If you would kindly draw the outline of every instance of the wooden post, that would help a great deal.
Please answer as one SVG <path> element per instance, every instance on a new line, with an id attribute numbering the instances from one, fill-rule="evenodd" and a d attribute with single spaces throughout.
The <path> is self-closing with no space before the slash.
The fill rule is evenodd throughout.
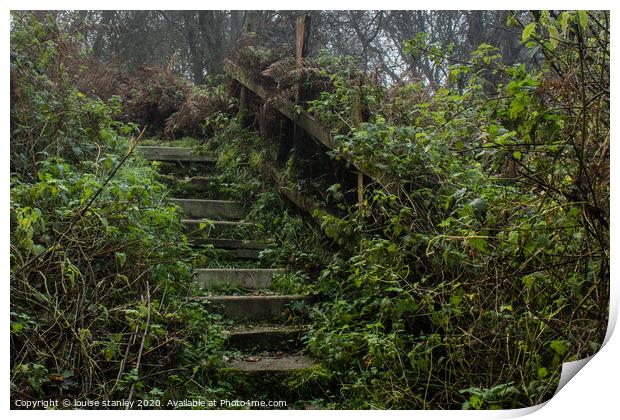
<path id="1" fill-rule="evenodd" d="M 353 91 L 352 118 L 354 126 L 357 130 L 363 121 L 361 93 L 362 79 L 361 75 L 357 77 L 354 83 Z M 362 171 L 358 171 L 357 176 L 357 192 L 358 204 L 361 210 L 363 204 L 364 194 L 364 175 Z"/>
<path id="2" fill-rule="evenodd" d="M 309 15 L 305 15 L 297 18 L 296 45 L 296 60 L 298 65 L 301 64 L 303 57 L 307 55 L 308 51 L 308 43 L 311 25 L 311 19 Z"/>
<path id="3" fill-rule="evenodd" d="M 239 95 L 239 104 L 238 117 L 242 127 L 246 128 L 250 126 L 251 121 L 250 114 L 250 109 L 249 102 L 251 93 L 245 85 L 241 83 Z M 258 19 L 258 11 L 249 11 L 246 13 L 243 31 L 245 35 L 255 32 Z"/>
<path id="4" fill-rule="evenodd" d="M 300 68 L 303 64 L 303 59 L 308 53 L 308 43 L 310 31 L 310 16 L 305 15 L 297 18 L 296 23 L 296 37 L 295 41 L 296 49 L 296 65 Z M 296 157 L 303 161 L 307 157 L 308 147 L 307 138 L 303 130 L 299 129 L 298 124 L 299 114 L 295 111 L 293 114 L 294 129 L 293 134 L 293 145 Z M 294 83 L 295 105 L 299 105 L 305 98 L 303 88 L 299 81 Z"/>
<path id="5" fill-rule="evenodd" d="M 239 107 L 238 116 L 242 127 L 247 128 L 249 125 L 249 102 L 248 98 L 249 94 L 247 87 L 241 84 L 240 88 L 239 99 Z"/>
<path id="6" fill-rule="evenodd" d="M 358 204 L 360 207 L 363 205 L 364 193 L 364 176 L 362 172 L 358 170 L 357 175 L 357 192 Z"/>
<path id="7" fill-rule="evenodd" d="M 296 25 L 296 62 L 297 66 L 301 66 L 303 63 L 303 58 L 308 54 L 308 43 L 311 25 L 311 19 L 309 15 L 305 15 L 297 18 Z M 301 87 L 299 82 L 295 82 L 295 103 L 298 104 L 301 97 Z"/>
<path id="8" fill-rule="evenodd" d="M 275 108 L 290 120 L 295 122 L 311 136 L 324 146 L 331 150 L 337 150 L 338 148 L 332 137 L 330 130 L 307 112 L 303 111 L 297 114 L 293 103 L 283 99 L 274 103 Z M 253 79 L 249 74 L 252 74 L 229 60 L 224 60 L 224 68 L 229 75 L 244 85 L 252 92 L 256 94 L 265 101 L 273 97 L 273 95 L 267 87 Z M 369 178 L 377 181 L 378 185 L 388 193 L 394 195 L 398 195 L 400 190 L 400 183 L 399 179 L 382 172 L 377 168 L 369 167 L 363 168 L 354 162 L 347 161 L 355 168 L 359 171 L 363 172 L 365 178 Z"/>
<path id="9" fill-rule="evenodd" d="M 246 12 L 244 27 L 244 31 L 246 34 L 255 32 L 257 28 L 258 16 L 260 12 L 256 10 L 251 10 Z"/>

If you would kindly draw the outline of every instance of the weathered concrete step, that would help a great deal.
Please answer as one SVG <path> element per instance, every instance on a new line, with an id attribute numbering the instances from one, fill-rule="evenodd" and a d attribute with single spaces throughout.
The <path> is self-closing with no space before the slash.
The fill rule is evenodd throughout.
<path id="1" fill-rule="evenodd" d="M 187 189 L 198 192 L 202 192 L 210 190 L 215 181 L 215 176 L 195 176 L 185 179 L 181 179 L 177 181 L 180 184 L 184 185 Z"/>
<path id="2" fill-rule="evenodd" d="M 208 191 L 215 185 L 231 186 L 236 184 L 233 184 L 220 182 L 217 175 L 209 175 L 181 176 L 177 174 L 164 174 L 160 173 L 160 177 L 170 184 L 174 184 L 177 186 L 182 186 L 188 189 L 196 191 Z"/>
<path id="3" fill-rule="evenodd" d="M 304 333 L 307 329 L 302 327 L 290 326 L 265 326 L 261 327 L 251 327 L 237 328 L 231 331 L 227 339 L 227 346 L 233 349 L 244 351 L 260 350 L 263 351 L 288 351 L 301 348 L 302 344 L 301 339 Z"/>
<path id="4" fill-rule="evenodd" d="M 250 240 L 222 239 L 216 238 L 209 238 L 205 239 L 196 241 L 202 244 L 212 244 L 215 248 L 232 249 L 248 249 L 261 251 L 268 247 L 270 243 L 262 241 Z"/>
<path id="5" fill-rule="evenodd" d="M 226 250 L 225 252 L 227 257 L 231 258 L 250 259 L 260 259 L 260 250 L 250 249 L 233 249 L 231 250 Z"/>
<path id="6" fill-rule="evenodd" d="M 195 271 L 195 280 L 207 287 L 212 287 L 224 284 L 236 286 L 248 289 L 265 289 L 271 286 L 273 275 L 279 272 L 284 272 L 280 269 L 252 269 L 230 268 L 222 269 L 199 269 Z"/>
<path id="7" fill-rule="evenodd" d="M 181 222 L 186 228 L 190 237 L 197 238 L 216 237 L 222 235 L 226 232 L 236 228 L 257 226 L 253 223 L 244 221 L 219 221 L 200 219 L 182 219 Z M 205 225 L 203 229 L 199 229 L 201 224 Z"/>
<path id="8" fill-rule="evenodd" d="M 183 179 L 179 179 L 178 182 L 183 185 L 190 190 L 198 192 L 203 192 L 212 190 L 215 186 L 232 187 L 236 185 L 233 183 L 220 182 L 215 175 L 208 175 L 206 176 L 194 176 L 189 178 Z"/>
<path id="9" fill-rule="evenodd" d="M 192 245 L 200 245 L 211 244 L 215 248 L 225 250 L 228 252 L 229 256 L 233 258 L 254 259 L 259 259 L 261 250 L 262 251 L 270 245 L 270 243 L 262 241 L 226 239 L 213 238 L 203 238 L 196 236 L 190 238 Z"/>
<path id="10" fill-rule="evenodd" d="M 190 218 L 205 218 L 217 220 L 240 220 L 245 214 L 245 210 L 240 202 L 236 201 L 224 200 L 194 199 L 180 199 L 174 198 L 169 200 L 183 209 L 185 217 Z"/>
<path id="11" fill-rule="evenodd" d="M 286 372 L 311 368 L 316 366 L 316 362 L 311 358 L 305 355 L 288 355 L 279 357 L 267 357 L 255 358 L 251 356 L 244 359 L 236 360 L 230 360 L 226 362 L 227 367 L 243 372 L 252 373 L 271 373 Z"/>
<path id="12" fill-rule="evenodd" d="M 221 314 L 224 317 L 237 320 L 254 321 L 277 321 L 288 318 L 291 314 L 290 305 L 299 302 L 311 303 L 315 300 L 313 296 L 294 295 L 269 295 L 267 296 L 215 296 L 196 298 L 196 300 L 204 302 L 211 311 Z"/>
<path id="13" fill-rule="evenodd" d="M 148 146 L 141 146 L 136 149 L 145 159 L 150 160 L 169 162 L 186 162 L 205 163 L 212 164 L 216 162 L 216 159 L 212 157 L 195 153 L 192 148 L 178 147 Z"/>

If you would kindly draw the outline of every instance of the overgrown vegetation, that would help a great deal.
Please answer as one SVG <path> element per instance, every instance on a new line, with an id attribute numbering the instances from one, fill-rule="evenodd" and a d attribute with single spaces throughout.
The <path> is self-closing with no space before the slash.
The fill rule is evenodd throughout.
<path id="1" fill-rule="evenodd" d="M 202 307 L 185 303 L 190 287 L 192 253 L 182 232 L 179 210 L 165 201 L 167 189 L 157 181 L 155 171 L 141 159 L 130 155 L 138 134 L 135 125 L 118 122 L 120 103 L 116 97 L 106 101 L 88 97 L 71 85 L 60 51 L 68 41 L 51 20 L 40 20 L 28 14 L 13 16 L 11 38 L 11 390 L 15 398 L 35 399 L 58 395 L 69 395 L 82 399 L 114 399 L 159 397 L 169 392 L 192 389 L 192 378 L 205 376 L 219 362 L 218 351 L 221 335 Z"/>
<path id="2" fill-rule="evenodd" d="M 608 15 L 564 12 L 557 20 L 547 14 L 523 28 L 523 39 L 533 51 L 540 50 L 548 57 L 542 69 L 527 70 L 524 65 L 505 66 L 494 48 L 482 45 L 467 62 L 448 66 L 449 84 L 423 101 L 425 86 L 411 84 L 386 92 L 368 87 L 369 122 L 339 138 L 340 152 L 361 165 L 371 165 L 407 181 L 398 198 L 377 190 L 358 211 L 344 219 L 360 237 L 355 254 L 343 264 L 334 263 L 324 275 L 325 287 L 338 291 L 335 303 L 327 303 L 322 314 L 337 314 L 320 322 L 310 347 L 330 360 L 345 374 L 356 373 L 348 392 L 351 399 L 368 398 L 383 406 L 449 407 L 462 400 L 467 408 L 517 407 L 538 404 L 553 394 L 561 362 L 592 355 L 603 340 L 607 318 L 609 277 L 609 98 L 609 61 L 608 26 L 600 26 Z M 449 63 L 451 58 L 421 38 L 407 45 L 412 54 L 428 53 Z M 321 118 L 333 103 L 340 107 L 347 95 L 337 92 L 311 105 Z M 344 221 L 324 220 L 338 238 Z"/>
<path id="3" fill-rule="evenodd" d="M 329 366 L 335 377 L 343 378 L 337 394 L 338 406 L 356 407 L 475 408 L 519 407 L 537 404 L 549 398 L 555 390 L 562 362 L 594 354 L 603 339 L 607 320 L 609 273 L 609 29 L 607 13 L 567 12 L 552 15 L 544 11 L 536 20 L 523 24 L 513 15 L 507 22 L 509 30 L 519 29 L 531 54 L 542 59 L 541 66 L 505 65 L 496 48 L 481 44 L 468 61 L 452 60 L 453 49 L 427 43 L 424 33 L 404 45 L 413 56 L 426 55 L 445 71 L 445 83 L 431 92 L 425 83 L 405 83 L 388 88 L 369 79 L 359 85 L 359 73 L 351 61 L 325 55 L 302 70 L 282 61 L 268 68 L 257 77 L 272 77 L 285 96 L 288 88 L 280 81 L 300 81 L 308 87 L 321 86 L 319 98 L 307 101 L 306 108 L 331 129 L 338 147 L 331 155 L 395 182 L 386 190 L 376 182 L 368 186 L 363 203 L 338 216 L 321 214 L 323 231 L 342 247 L 319 276 L 316 287 L 328 297 L 315 316 L 308 348 Z M 336 209 L 346 193 L 340 184 L 322 185 L 330 205 Z M 352 117 L 360 97 L 365 121 L 358 126 Z"/>
<path id="4" fill-rule="evenodd" d="M 265 214 L 287 206 L 275 193 L 266 191 L 250 169 L 261 164 L 259 154 L 250 150 L 258 135 L 242 131 L 226 112 L 233 100 L 222 101 L 224 85 L 196 88 L 182 78 L 164 70 L 144 70 L 134 78 L 121 77 L 120 82 L 132 84 L 134 90 L 122 96 L 103 94 L 106 100 L 92 94 L 115 83 L 106 79 L 100 87 L 92 85 L 83 92 L 75 86 L 76 69 L 97 68 L 97 64 L 85 59 L 82 63 L 69 35 L 63 33 L 49 14 L 17 13 L 12 16 L 11 57 L 11 398 L 30 399 L 71 396 L 79 400 L 152 399 L 164 402 L 169 400 L 235 398 L 238 394 L 233 385 L 244 379 L 227 374 L 215 375 L 222 363 L 225 322 L 196 302 L 186 300 L 199 289 L 192 281 L 192 268 L 221 265 L 219 253 L 210 247 L 191 249 L 180 225 L 181 211 L 166 201 L 171 187 L 161 165 L 147 163 L 132 152 L 140 137 L 139 128 L 151 123 L 155 134 L 179 137 L 186 134 L 202 134 L 232 126 L 225 134 L 250 141 L 245 150 L 232 155 L 224 137 L 213 145 L 221 174 L 214 186 L 216 193 L 247 202 L 257 198 L 249 216 L 263 232 L 284 224 Z M 292 292 L 300 287 L 295 274 L 279 276 L 280 289 Z M 201 142 L 183 137 L 175 142 L 179 145 L 196 146 Z M 289 396 L 306 389 L 315 392 L 303 383 L 292 387 Z M 278 257 L 265 257 L 264 266 L 274 265 Z M 192 110 L 194 98 L 203 103 Z M 234 185 L 227 184 L 227 178 L 240 181 Z M 180 130 L 176 121 L 186 121 Z M 207 97 L 199 92 L 216 92 Z"/>
<path id="5" fill-rule="evenodd" d="M 222 327 L 219 318 L 184 300 L 189 294 L 192 264 L 218 263 L 216 250 L 192 251 L 182 233 L 177 209 L 163 201 L 169 187 L 179 196 L 189 187 L 155 173 L 152 166 L 129 154 L 141 126 L 171 138 L 209 135 L 209 141 L 195 147 L 216 154 L 219 174 L 213 182 L 219 194 L 251 205 L 248 217 L 277 244 L 263 252 L 263 266 L 289 266 L 291 272 L 275 280 L 281 293 L 315 293 L 322 301 L 316 308 L 295 308 L 310 315 L 312 323 L 306 338 L 307 349 L 324 365 L 310 375 L 285 379 L 289 391 L 312 406 L 332 408 L 515 408 L 539 404 L 554 395 L 562 363 L 596 353 L 605 335 L 609 295 L 609 12 L 542 12 L 523 22 L 523 14 L 508 15 L 507 30 L 518 31 L 535 64 L 506 62 L 496 48 L 483 43 L 467 60 L 452 48 L 433 44 L 424 33 L 405 43 L 404 50 L 443 75 L 441 85 L 412 80 L 388 86 L 380 76 L 361 73 L 355 60 L 323 52 L 316 61 L 306 60 L 301 67 L 250 40 L 232 55 L 279 95 L 261 105 L 253 98 L 254 127 L 242 128 L 244 118 L 235 118 L 232 85 L 195 86 L 166 69 L 145 68 L 124 82 L 123 94 L 87 95 L 73 85 L 77 74 L 63 59 L 72 42 L 54 24 L 27 14 L 13 14 L 11 38 L 11 383 L 13 395 L 42 396 L 64 393 L 90 398 L 121 397 L 208 398 L 234 394 L 237 379 L 212 375 L 221 362 Z M 297 142 L 282 161 L 280 117 L 271 105 L 279 98 L 293 99 L 299 82 L 305 93 L 296 110 L 309 112 L 331 131 L 338 149 L 327 151 L 330 165 L 311 165 L 309 156 L 328 160 L 322 148 L 300 156 Z M 350 164 L 381 176 L 381 182 L 366 176 L 363 201 L 356 204 L 349 180 L 334 182 Z M 312 215 L 297 215 L 279 193 L 292 186 L 323 205 Z M 275 192 L 274 174 L 289 183 Z"/>

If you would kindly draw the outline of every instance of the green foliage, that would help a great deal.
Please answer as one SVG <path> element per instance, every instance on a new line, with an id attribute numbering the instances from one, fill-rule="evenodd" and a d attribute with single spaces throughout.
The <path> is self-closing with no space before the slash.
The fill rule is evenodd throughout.
<path id="1" fill-rule="evenodd" d="M 31 13 L 13 15 L 11 38 L 11 171 L 11 391 L 22 398 L 44 398 L 63 394 L 80 399 L 127 398 L 130 388 L 134 386 L 136 398 L 146 398 L 186 388 L 188 377 L 205 385 L 208 374 L 221 359 L 218 355 L 222 335 L 211 315 L 198 305 L 184 302 L 191 289 L 191 252 L 180 223 L 180 211 L 166 201 L 167 188 L 157 181 L 155 170 L 140 158 L 126 155 L 134 145 L 135 125 L 117 122 L 115 118 L 120 106 L 117 97 L 106 102 L 88 97 L 72 86 L 59 59 L 67 40 L 50 21 L 40 21 Z"/>
<path id="2" fill-rule="evenodd" d="M 312 279 L 306 279 L 304 274 L 316 274 L 323 267 L 323 263 L 330 251 L 324 247 L 322 241 L 323 236 L 317 226 L 308 227 L 308 220 L 301 215 L 267 182 L 270 178 L 269 170 L 273 168 L 276 154 L 273 145 L 261 139 L 257 132 L 240 128 L 238 120 L 222 116 L 216 118 L 225 121 L 215 135 L 205 147 L 217 157 L 218 176 L 213 194 L 219 196 L 241 201 L 248 206 L 247 220 L 256 224 L 263 238 L 273 241 L 274 245 L 261 252 L 264 266 L 287 267 L 300 272 L 279 278 L 279 291 L 309 291 L 312 287 Z M 228 184 L 223 180 L 235 180 L 234 184 Z"/>
<path id="3" fill-rule="evenodd" d="M 508 24 L 519 28 L 524 45 L 541 66 L 505 65 L 495 47 L 482 44 L 467 61 L 454 61 L 454 48 L 432 45 L 423 33 L 403 45 L 408 54 L 426 56 L 445 77 L 436 87 L 410 81 L 390 87 L 363 78 L 352 59 L 320 55 L 318 75 L 331 83 L 316 99 L 300 104 L 331 129 L 337 147 L 329 156 L 381 176 L 366 184 L 362 202 L 356 206 L 346 202 L 351 193 L 341 184 L 316 185 L 331 212 L 315 211 L 321 231 L 291 209 L 264 179 L 272 179 L 277 153 L 273 145 L 241 125 L 224 110 L 210 109 L 200 121 L 213 138 L 204 147 L 217 154 L 219 175 L 212 188 L 221 196 L 253 203 L 248 216 L 277 245 L 263 252 L 264 265 L 292 267 L 291 272 L 276 279 L 276 288 L 285 293 L 315 292 L 323 302 L 311 312 L 312 325 L 306 339 L 308 349 L 324 366 L 282 382 L 290 391 L 339 408 L 452 408 L 475 409 L 517 408 L 541 403 L 554 393 L 562 362 L 593 354 L 604 338 L 608 303 L 609 259 L 609 13 L 576 11 L 558 13 L 542 12 L 526 22 L 509 15 Z M 196 304 L 181 305 L 181 298 L 188 295 L 191 259 L 202 264 L 216 253 L 208 248 L 202 258 L 191 255 L 179 224 L 179 212 L 163 200 L 166 191 L 150 166 L 132 156 L 107 183 L 128 147 L 136 126 L 116 122 L 118 97 L 105 102 L 87 97 L 69 85 L 58 60 L 66 40 L 50 25 L 23 14 L 15 17 L 12 34 L 11 300 L 12 391 L 39 397 L 56 391 L 76 395 L 125 395 L 132 384 L 140 396 L 163 395 L 172 398 L 232 395 L 234 379 L 220 381 L 211 374 L 221 361 L 222 321 Z M 136 359 L 136 338 L 144 335 L 148 358 L 157 358 L 159 366 L 145 372 L 125 363 Z M 299 173 L 300 163 L 291 158 L 278 174 L 304 191 L 308 184 Z M 247 62 L 263 63 L 265 52 L 249 48 Z M 161 89 L 154 93 L 173 101 L 187 92 Z M 360 125 L 351 117 L 360 100 L 364 119 Z M 242 389 L 257 390 L 258 384 L 243 379 Z M 186 116 L 195 130 L 195 115 L 188 107 Z M 395 182 L 385 189 L 377 179 Z M 159 378 L 157 369 L 174 372 Z"/>
<path id="4" fill-rule="evenodd" d="M 102 144 L 114 148 L 119 134 L 126 136 L 135 131 L 135 125 L 116 122 L 113 117 L 120 111 L 119 97 L 113 97 L 105 102 L 97 98 L 89 98 L 71 85 L 62 53 L 69 48 L 70 41 L 68 36 L 60 33 L 53 19 L 40 21 L 31 14 L 12 14 L 11 54 L 11 171 L 36 178 L 37 162 L 62 155 L 69 162 L 93 159 L 101 153 L 96 144 Z M 87 138 L 91 141 L 80 141 Z"/>
<path id="5" fill-rule="evenodd" d="M 340 399 L 347 407 L 451 407 L 459 400 L 464 408 L 520 407 L 540 403 L 552 395 L 562 362 L 592 354 L 603 340 L 607 314 L 609 243 L 608 112 L 609 50 L 607 29 L 586 24 L 589 19 L 607 23 L 608 14 L 589 12 L 565 12 L 555 17 L 543 12 L 539 19 L 523 25 L 523 40 L 532 53 L 545 56 L 543 67 L 532 70 L 521 64 L 506 66 L 493 46 L 481 45 L 468 62 L 451 62 L 451 50 L 428 44 L 423 34 L 404 46 L 411 54 L 426 54 L 446 71 L 445 85 L 433 88 L 412 82 L 389 89 L 366 81 L 361 90 L 367 119 L 357 127 L 351 121 L 354 82 L 346 68 L 331 73 L 334 89 L 309 102 L 309 110 L 337 133 L 335 157 L 401 182 L 398 194 L 387 194 L 377 184 L 368 186 L 363 205 L 343 216 L 323 215 L 322 229 L 347 252 L 335 256 L 319 277 L 318 289 L 329 298 L 314 315 L 313 329 L 309 336 L 309 349 L 341 377 Z"/>
<path id="6" fill-rule="evenodd" d="M 313 100 L 308 101 L 307 106 L 309 111 L 318 115 L 322 121 L 328 123 L 337 132 L 339 129 L 346 130 L 350 127 L 348 122 L 353 110 L 353 104 L 355 93 L 351 86 L 354 78 L 361 74 L 356 65 L 356 61 L 350 57 L 341 57 L 335 56 L 328 51 L 322 50 L 317 61 L 318 72 L 320 76 L 328 78 L 331 84 L 331 89 L 328 91 L 321 91 L 318 98 Z"/>

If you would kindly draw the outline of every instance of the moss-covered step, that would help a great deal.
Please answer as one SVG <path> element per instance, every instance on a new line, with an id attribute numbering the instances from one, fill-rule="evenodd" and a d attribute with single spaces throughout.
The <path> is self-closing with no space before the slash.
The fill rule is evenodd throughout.
<path id="1" fill-rule="evenodd" d="M 171 187 L 174 192 L 182 191 L 190 193 L 191 192 L 197 193 L 204 192 L 208 192 L 213 190 L 217 184 L 217 178 L 215 175 L 195 176 L 188 176 L 184 177 L 172 174 L 173 175 L 160 174 L 160 180 L 167 185 Z"/>
<path id="2" fill-rule="evenodd" d="M 177 198 L 207 198 L 216 197 L 222 200 L 233 200 L 236 196 L 235 191 L 238 187 L 238 184 L 224 182 L 218 175 L 199 175 L 189 176 L 185 174 L 178 174 L 178 168 L 171 169 L 168 173 L 160 168 L 158 180 L 166 185 L 170 188 L 170 192 L 169 196 Z M 201 174 L 212 170 L 212 167 L 202 168 Z M 163 164 L 172 165 L 177 165 L 169 162 Z M 184 166 L 191 166 L 191 163 L 189 163 Z"/>
<path id="3" fill-rule="evenodd" d="M 136 151 L 148 160 L 167 162 L 186 162 L 199 163 L 214 164 L 217 160 L 213 157 L 197 153 L 196 154 L 192 148 L 184 147 L 173 147 L 151 146 L 138 146 Z"/>
<path id="4" fill-rule="evenodd" d="M 200 238 L 209 238 L 227 236 L 255 233 L 256 232 L 251 232 L 257 227 L 254 223 L 243 221 L 231 221 L 204 219 L 182 219 L 181 222 L 186 228 L 188 235 L 191 239 Z"/>
<path id="5" fill-rule="evenodd" d="M 206 218 L 216 220 L 238 220 L 244 217 L 246 212 L 242 204 L 238 201 L 224 200 L 200 199 L 174 198 L 169 200 L 183 209 L 185 217 L 189 219 Z"/>
<path id="6" fill-rule="evenodd" d="M 333 374 L 320 363 L 313 363 L 304 355 L 301 362 L 293 365 L 293 369 L 285 370 L 241 370 L 230 366 L 238 366 L 234 361 L 230 361 L 217 371 L 216 375 L 218 382 L 225 383 L 233 389 L 238 400 L 267 400 L 286 401 L 286 406 L 277 409 L 305 409 L 308 401 L 325 398 L 326 389 L 333 389 L 339 376 Z M 263 362 L 258 368 L 265 366 L 268 362 Z M 246 362 L 248 363 L 261 363 L 260 362 Z"/>
<path id="7" fill-rule="evenodd" d="M 216 180 L 215 176 L 194 176 L 188 178 L 179 180 L 179 184 L 190 190 L 200 192 L 209 191 L 212 187 Z"/>
<path id="8" fill-rule="evenodd" d="M 249 249 L 232 249 L 234 250 L 229 250 L 227 251 L 229 259 L 230 258 L 251 259 L 255 259 L 255 260 L 260 258 L 260 252 L 259 250 Z"/>
<path id="9" fill-rule="evenodd" d="M 270 287 L 274 274 L 284 271 L 279 269 L 236 268 L 209 268 L 205 269 L 196 269 L 194 275 L 195 280 L 208 288 L 220 285 L 230 285 L 239 287 L 245 289 L 265 289 Z"/>
<path id="10" fill-rule="evenodd" d="M 235 320 L 248 321 L 281 321 L 287 319 L 293 315 L 291 306 L 295 304 L 309 304 L 314 301 L 314 297 L 305 295 L 272 295 L 242 296 L 237 295 L 233 296 L 214 296 L 193 298 L 204 303 L 210 311 L 221 314 L 223 317 Z"/>
<path id="11" fill-rule="evenodd" d="M 212 190 L 218 186 L 228 188 L 232 188 L 237 184 L 223 182 L 217 177 L 213 175 L 208 176 L 195 176 L 179 180 L 178 182 L 181 186 L 185 186 L 189 190 L 197 192 L 203 192 Z"/>
<path id="12" fill-rule="evenodd" d="M 281 356 L 272 356 L 260 357 L 256 356 L 242 357 L 238 359 L 232 359 L 226 362 L 227 367 L 238 371 L 247 372 L 278 373 L 312 368 L 317 364 L 313 359 L 305 355 L 285 355 Z"/>
<path id="13" fill-rule="evenodd" d="M 266 325 L 268 326 L 237 326 L 230 330 L 226 343 L 228 347 L 233 349 L 247 352 L 256 351 L 288 351 L 301 348 L 303 347 L 302 338 L 303 334 L 307 331 L 307 327 L 299 326 Z"/>
<path id="14" fill-rule="evenodd" d="M 211 238 L 207 238 L 203 239 L 196 239 L 193 244 L 211 244 L 214 248 L 229 249 L 244 249 L 261 251 L 265 249 L 271 245 L 271 242 L 254 240 L 240 239 L 233 239 Z"/>
<path id="15" fill-rule="evenodd" d="M 272 243 L 264 241 L 237 239 L 207 238 L 202 238 L 197 235 L 190 238 L 192 244 L 196 246 L 205 245 L 212 245 L 214 248 L 228 251 L 230 258 L 255 259 L 260 258 L 260 252 L 267 248 Z"/>

